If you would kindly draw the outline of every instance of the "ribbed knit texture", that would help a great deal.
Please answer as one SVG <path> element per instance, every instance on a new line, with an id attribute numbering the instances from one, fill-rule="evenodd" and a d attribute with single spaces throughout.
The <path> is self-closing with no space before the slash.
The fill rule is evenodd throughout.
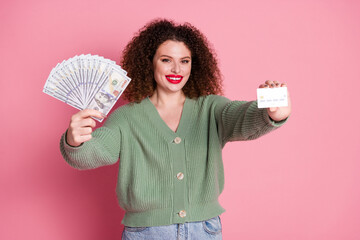
<path id="1" fill-rule="evenodd" d="M 97 129 L 92 133 L 93 138 L 78 147 L 72 147 L 67 144 L 63 135 L 60 144 L 61 153 L 67 162 L 72 166 L 79 169 L 90 169 L 116 163 L 120 159 L 117 187 L 117 194 L 120 206 L 126 211 L 122 224 L 134 227 L 168 225 L 178 223 L 206 220 L 225 212 L 218 202 L 218 197 L 224 189 L 224 174 L 221 151 L 224 145 L 229 141 L 250 140 L 265 134 L 282 125 L 285 121 L 278 123 L 271 121 L 265 109 L 258 109 L 256 101 L 252 102 L 231 101 L 221 96 L 211 95 L 195 99 L 186 99 L 178 129 L 176 133 L 171 130 L 161 118 L 155 107 L 148 98 L 137 104 L 130 104 L 120 107 L 108 118 L 103 127 Z M 180 180 L 176 177 L 179 172 L 184 173 L 184 178 Z M 187 211 L 185 218 L 178 215 L 181 210 Z M 174 140 L 180 138 L 180 142 Z"/>

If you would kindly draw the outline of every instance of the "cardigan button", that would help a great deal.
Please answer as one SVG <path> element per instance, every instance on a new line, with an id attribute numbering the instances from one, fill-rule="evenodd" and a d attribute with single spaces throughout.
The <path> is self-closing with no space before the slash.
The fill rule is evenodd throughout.
<path id="1" fill-rule="evenodd" d="M 184 174 L 181 172 L 180 171 L 177 175 L 177 179 L 182 180 L 184 178 Z"/>
<path id="2" fill-rule="evenodd" d="M 182 210 L 178 213 L 181 218 L 187 217 L 186 216 L 186 211 L 184 210 Z"/>
<path id="3" fill-rule="evenodd" d="M 174 140 L 175 143 L 177 144 L 181 143 L 181 138 L 180 137 L 176 137 Z"/>

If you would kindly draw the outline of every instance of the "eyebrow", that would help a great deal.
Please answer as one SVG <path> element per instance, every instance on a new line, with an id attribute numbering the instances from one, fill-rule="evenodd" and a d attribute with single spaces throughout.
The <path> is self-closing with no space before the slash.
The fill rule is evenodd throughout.
<path id="1" fill-rule="evenodd" d="M 173 57 L 166 55 L 162 55 L 159 57 L 164 57 L 173 58 Z M 191 57 L 189 56 L 185 56 L 187 57 L 182 57 L 181 59 L 187 58 L 191 59 Z"/>

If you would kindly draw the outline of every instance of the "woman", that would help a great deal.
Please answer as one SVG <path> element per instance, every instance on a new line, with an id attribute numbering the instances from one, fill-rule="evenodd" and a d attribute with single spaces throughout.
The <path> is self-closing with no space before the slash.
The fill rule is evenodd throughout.
<path id="1" fill-rule="evenodd" d="M 222 93 L 221 78 L 216 59 L 205 37 L 194 27 L 189 24 L 178 25 L 166 20 L 155 20 L 141 29 L 124 50 L 122 65 L 132 80 L 124 94 L 131 103 L 117 109 L 107 120 L 104 125 L 93 132 L 96 123 L 91 117 L 103 118 L 97 110 L 84 110 L 72 116 L 68 130 L 61 138 L 61 152 L 68 163 L 75 168 L 88 169 L 113 164 L 120 159 L 117 189 L 119 204 L 126 212 L 122 222 L 125 226 L 123 239 L 208 239 L 221 239 L 221 225 L 219 215 L 225 211 L 218 202 L 218 196 L 222 193 L 224 182 L 224 175 L 221 151 L 224 145 L 230 141 L 255 139 L 281 126 L 290 114 L 292 106 L 269 109 L 258 109 L 256 101 L 250 102 L 231 101 L 224 97 L 217 95 Z M 280 87 L 286 85 L 273 81 L 267 81 L 259 87 Z"/>

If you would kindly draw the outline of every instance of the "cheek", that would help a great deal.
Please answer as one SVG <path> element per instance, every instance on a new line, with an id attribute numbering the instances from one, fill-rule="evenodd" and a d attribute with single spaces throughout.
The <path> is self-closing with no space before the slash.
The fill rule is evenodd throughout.
<path id="1" fill-rule="evenodd" d="M 157 75 L 162 75 L 164 71 L 164 67 L 157 65 L 154 67 L 154 73 L 155 77 Z"/>
<path id="2" fill-rule="evenodd" d="M 154 70 L 154 74 L 155 80 L 159 80 L 157 79 L 162 75 L 160 71 L 158 71 L 160 70 L 155 68 Z"/>
<path id="3" fill-rule="evenodd" d="M 161 68 L 157 67 L 155 67 L 154 70 L 154 76 L 155 82 L 159 83 L 158 82 L 160 81 L 161 77 L 163 74 Z"/>

